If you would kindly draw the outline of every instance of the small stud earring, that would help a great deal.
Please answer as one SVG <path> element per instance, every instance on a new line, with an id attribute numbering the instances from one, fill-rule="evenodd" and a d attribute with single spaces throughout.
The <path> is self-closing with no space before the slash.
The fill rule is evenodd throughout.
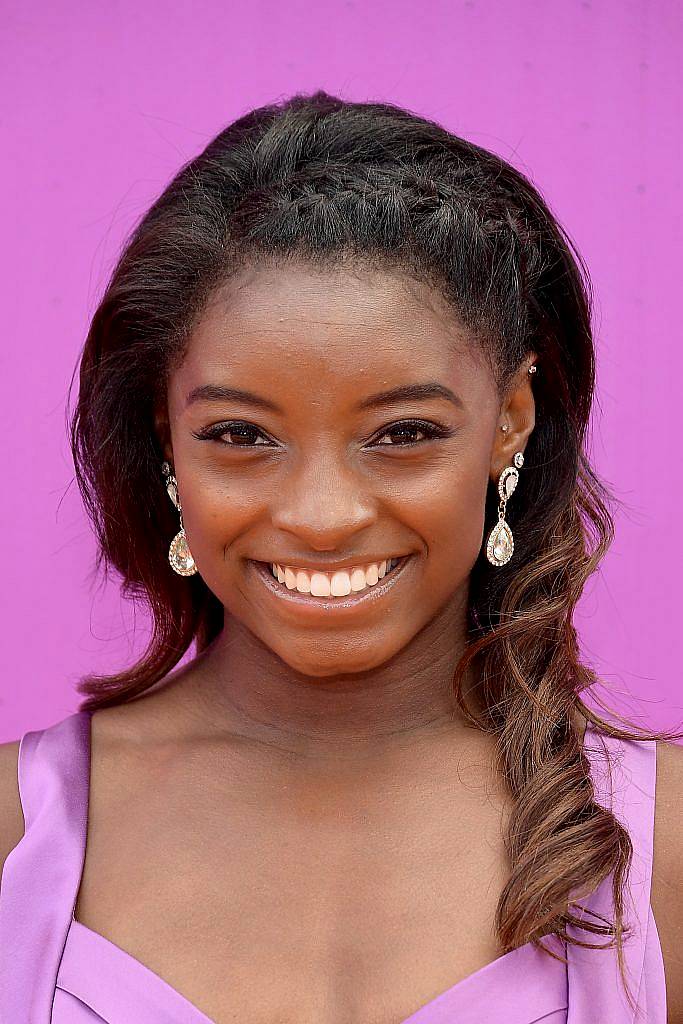
<path id="1" fill-rule="evenodd" d="M 182 516 L 182 508 L 179 500 L 177 480 L 171 472 L 171 468 L 168 462 L 162 462 L 162 472 L 166 480 L 166 489 L 170 499 L 179 512 L 180 520 L 180 530 L 173 539 L 170 546 L 168 556 L 170 565 L 177 574 L 184 576 L 191 576 L 198 572 L 197 567 L 191 554 L 185 533 Z"/>
<path id="2" fill-rule="evenodd" d="M 499 503 L 499 514 L 498 521 L 492 529 L 489 535 L 486 548 L 486 556 L 490 563 L 497 567 L 504 565 L 511 559 L 514 551 L 514 538 L 510 527 L 505 518 L 506 504 L 516 487 L 519 479 L 519 470 L 524 462 L 523 452 L 516 452 L 513 461 L 514 465 L 504 468 L 499 477 L 498 483 Z"/>

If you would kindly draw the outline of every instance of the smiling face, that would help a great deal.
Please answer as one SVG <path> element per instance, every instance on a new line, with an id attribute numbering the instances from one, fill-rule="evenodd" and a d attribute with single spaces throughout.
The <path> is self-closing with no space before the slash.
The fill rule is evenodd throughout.
<path id="1" fill-rule="evenodd" d="M 456 640 L 464 631 L 469 576 L 483 543 L 486 486 L 511 459 L 499 446 L 512 436 L 500 434 L 501 402 L 487 362 L 441 299 L 431 289 L 388 272 L 339 269 L 322 271 L 302 264 L 245 270 L 214 297 L 191 336 L 183 362 L 170 375 L 166 409 L 157 412 L 157 430 L 176 477 L 188 542 L 201 576 L 225 608 L 227 629 L 231 615 L 291 668 L 310 676 L 330 676 L 372 669 L 387 662 L 434 621 Z M 365 565 L 398 556 L 410 557 L 377 583 L 345 597 L 301 595 L 271 576 L 270 563 L 313 571 Z M 423 385 L 423 394 L 384 394 Z M 250 392 L 252 400 L 229 392 Z"/>

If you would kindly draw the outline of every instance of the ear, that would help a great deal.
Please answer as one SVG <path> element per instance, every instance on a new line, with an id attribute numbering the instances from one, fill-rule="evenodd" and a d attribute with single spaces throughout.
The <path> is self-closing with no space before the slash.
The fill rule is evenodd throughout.
<path id="1" fill-rule="evenodd" d="M 173 466 L 173 450 L 166 398 L 158 396 L 155 400 L 154 405 L 154 430 L 163 458 Z"/>
<path id="2" fill-rule="evenodd" d="M 532 385 L 535 374 L 529 374 L 529 367 L 537 362 L 536 353 L 531 351 L 523 361 L 506 391 L 496 424 L 496 435 L 493 443 L 490 472 L 491 480 L 496 484 L 503 469 L 513 464 L 513 457 L 516 452 L 524 452 L 529 437 L 535 426 L 535 402 Z M 508 426 L 507 432 L 500 429 L 504 425 Z"/>

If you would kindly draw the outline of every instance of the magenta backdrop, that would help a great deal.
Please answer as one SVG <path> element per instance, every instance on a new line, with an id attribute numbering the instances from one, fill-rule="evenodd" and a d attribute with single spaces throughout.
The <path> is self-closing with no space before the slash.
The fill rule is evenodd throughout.
<path id="1" fill-rule="evenodd" d="M 221 127 L 257 104 L 320 87 L 354 100 L 387 100 L 411 108 L 509 160 L 533 179 L 586 258 L 595 285 L 599 399 L 594 419 L 593 448 L 596 465 L 629 506 L 617 519 L 617 539 L 582 601 L 576 619 L 586 657 L 606 680 L 603 696 L 652 727 L 681 727 L 680 537 L 681 459 L 679 398 L 683 365 L 679 335 L 683 8 L 677 0 L 462 2 L 447 0 L 365 2 L 261 0 L 245 5 L 170 3 L 4 2 L 0 11 L 0 94 L 3 98 L 2 283 L 7 286 L 2 307 L 2 601 L 4 646 L 0 696 L 0 742 L 52 723 L 77 708 L 76 680 L 87 671 L 120 668 L 145 646 L 147 619 L 122 601 L 114 582 L 102 587 L 92 575 L 94 544 L 75 485 L 65 426 L 67 389 L 87 327 L 123 238 L 182 163 L 197 153 Z"/>

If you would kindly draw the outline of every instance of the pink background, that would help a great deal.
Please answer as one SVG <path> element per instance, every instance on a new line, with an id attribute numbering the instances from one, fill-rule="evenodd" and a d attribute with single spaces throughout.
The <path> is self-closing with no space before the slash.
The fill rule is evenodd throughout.
<path id="1" fill-rule="evenodd" d="M 165 3 L 5 2 L 0 11 L 0 93 L 2 104 L 2 283 L 2 531 L 3 670 L 0 679 L 0 742 L 52 723 L 77 708 L 76 680 L 87 671 L 119 668 L 143 648 L 147 633 L 144 612 L 124 605 L 114 584 L 104 588 L 92 576 L 94 544 L 75 486 L 65 427 L 67 389 L 88 325 L 124 236 L 178 168 L 227 123 L 256 105 L 319 87 L 353 100 L 389 100 L 436 119 L 457 133 L 503 156 L 532 177 L 587 259 L 595 287 L 599 398 L 594 419 L 593 452 L 598 467 L 629 507 L 617 519 L 617 540 L 582 600 L 576 620 L 586 657 L 605 679 L 604 698 L 652 727 L 682 727 L 680 614 L 681 358 L 679 315 L 681 259 L 681 160 L 683 8 L 678 0 L 463 2 L 456 0 L 339 2 Z"/>

